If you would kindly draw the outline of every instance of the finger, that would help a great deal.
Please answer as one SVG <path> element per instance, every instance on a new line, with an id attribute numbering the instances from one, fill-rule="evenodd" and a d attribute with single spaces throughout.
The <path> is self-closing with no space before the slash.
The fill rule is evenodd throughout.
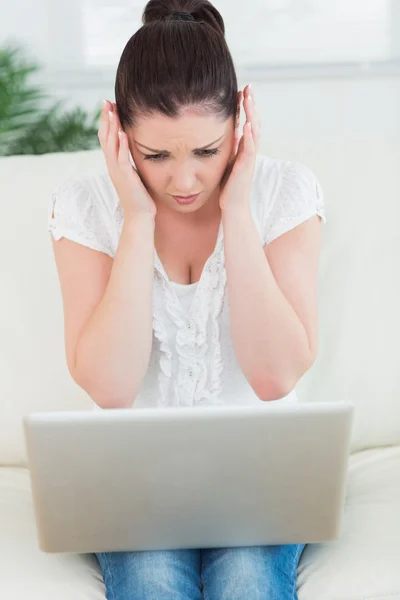
<path id="1" fill-rule="evenodd" d="M 253 111 L 253 109 L 254 105 L 250 96 L 250 91 L 249 93 L 248 88 L 245 89 L 247 89 L 247 93 L 245 94 L 243 103 L 247 122 L 251 122 L 252 121 L 254 116 Z"/>
<path id="2" fill-rule="evenodd" d="M 121 124 L 120 122 L 118 113 L 117 108 L 115 103 L 113 103 L 113 115 L 115 116 L 117 131 L 122 130 Z"/>
<path id="3" fill-rule="evenodd" d="M 247 120 L 251 122 L 252 126 L 252 131 L 253 137 L 256 147 L 258 147 L 259 142 L 261 134 L 261 117 L 256 105 L 254 97 L 254 92 L 252 87 L 248 92 L 245 106 L 246 116 Z"/>
<path id="4" fill-rule="evenodd" d="M 240 157 L 238 157 L 238 161 L 245 169 L 249 168 L 254 164 L 254 160 L 256 155 L 255 146 L 252 134 L 250 122 L 246 122 L 244 126 L 243 144 L 242 151 L 240 154 Z"/>
<path id="5" fill-rule="evenodd" d="M 239 127 L 240 123 L 240 119 L 242 110 L 242 106 L 244 97 L 243 91 L 240 91 L 238 95 L 238 103 L 237 120 L 237 124 Z"/>
<path id="6" fill-rule="evenodd" d="M 116 116 L 118 128 L 120 128 L 120 122 L 118 113 L 116 103 L 112 103 L 112 109 L 115 116 Z"/>
<path id="7" fill-rule="evenodd" d="M 113 103 L 114 113 L 116 117 L 117 125 L 117 134 L 122 131 L 123 135 L 119 135 L 119 142 L 123 141 L 125 144 L 127 149 L 126 151 L 127 159 L 130 165 L 136 170 L 134 162 L 131 158 L 131 154 L 129 144 L 129 139 L 127 135 L 122 128 L 117 109 L 116 104 L 117 103 Z M 120 163 L 120 154 L 118 151 L 118 157 L 117 159 Z M 125 155 L 125 152 L 122 154 Z"/>
<path id="8" fill-rule="evenodd" d="M 240 119 L 241 105 L 243 98 L 243 92 L 239 90 L 238 95 L 238 107 L 236 115 L 234 134 L 232 145 L 232 150 L 230 158 L 231 161 L 235 159 L 237 155 L 239 143 L 241 135 L 240 130 Z"/>
<path id="9" fill-rule="evenodd" d="M 241 122 L 240 121 L 241 110 L 241 106 L 243 101 L 243 93 L 241 90 L 238 94 L 238 100 L 237 117 L 237 123 Z"/>
<path id="10" fill-rule="evenodd" d="M 243 135 L 240 141 L 238 151 L 237 160 L 238 162 L 245 161 L 250 157 L 253 157 L 255 150 L 255 146 L 252 134 L 251 127 L 251 123 L 247 120 L 243 127 Z"/>
<path id="11" fill-rule="evenodd" d="M 243 153 L 245 139 L 244 134 L 241 138 L 238 146 L 237 157 L 239 159 Z"/>
<path id="12" fill-rule="evenodd" d="M 131 167 L 129 156 L 129 148 L 128 141 L 126 133 L 120 129 L 118 130 L 119 142 L 118 162 L 121 168 L 126 168 Z"/>
<path id="13" fill-rule="evenodd" d="M 101 147 L 104 148 L 107 142 L 109 129 L 109 123 L 108 112 L 110 109 L 110 103 L 106 100 L 103 104 L 101 113 L 100 117 L 100 121 L 98 133 L 98 137 Z"/>
<path id="14" fill-rule="evenodd" d="M 106 150 L 108 155 L 108 159 L 116 163 L 118 159 L 119 145 L 119 139 L 117 134 L 118 130 L 118 126 L 117 119 L 114 112 L 111 109 L 108 113 L 109 117 L 109 132 L 107 141 L 106 146 Z"/>
<path id="15" fill-rule="evenodd" d="M 239 123 L 235 128 L 233 144 L 231 157 L 230 160 L 234 160 L 237 155 L 240 138 L 240 128 Z"/>
<path id="16" fill-rule="evenodd" d="M 250 83 L 249 89 L 249 93 L 251 96 L 254 102 L 256 102 L 254 90 L 252 85 Z"/>
<path id="17" fill-rule="evenodd" d="M 255 144 L 252 129 L 252 123 L 250 122 L 246 122 L 244 129 L 244 154 L 248 156 L 253 156 L 253 155 L 255 151 Z"/>
<path id="18" fill-rule="evenodd" d="M 243 157 L 244 137 L 242 136 L 239 142 L 238 147 L 237 153 L 234 159 L 234 160 L 231 161 L 230 165 L 229 176 L 232 171 L 240 166 Z"/>
<path id="19" fill-rule="evenodd" d="M 257 108 L 254 97 L 254 93 L 251 87 L 250 91 L 247 87 L 247 92 L 244 101 L 244 107 L 246 115 L 246 120 L 251 121 L 254 129 L 254 125 L 260 120 L 260 115 Z"/>

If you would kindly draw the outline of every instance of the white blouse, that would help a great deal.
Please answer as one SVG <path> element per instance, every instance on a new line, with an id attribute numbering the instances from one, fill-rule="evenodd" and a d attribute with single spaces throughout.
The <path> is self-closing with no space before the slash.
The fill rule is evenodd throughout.
<path id="1" fill-rule="evenodd" d="M 214 251 L 206 262 L 199 281 L 190 285 L 183 285 L 170 281 L 157 254 L 154 249 L 153 316 L 153 338 L 150 362 L 138 396 L 132 399 L 133 407 L 186 406 L 225 404 L 260 404 L 260 400 L 253 390 L 242 372 L 235 355 L 231 335 L 224 254 L 223 229 L 221 222 Z M 115 258 L 123 223 L 123 210 L 106 168 L 83 176 L 69 178 L 54 189 L 48 204 L 48 229 L 56 240 L 65 237 Z M 326 222 L 322 188 L 314 173 L 305 164 L 257 155 L 251 199 L 251 211 L 262 246 L 317 214 Z M 281 400 L 298 401 L 295 388 Z"/>

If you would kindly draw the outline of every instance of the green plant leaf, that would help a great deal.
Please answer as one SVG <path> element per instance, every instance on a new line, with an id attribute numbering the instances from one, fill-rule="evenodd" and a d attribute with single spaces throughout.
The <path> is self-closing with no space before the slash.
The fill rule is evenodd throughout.
<path id="1" fill-rule="evenodd" d="M 43 101 L 49 102 L 49 96 L 41 87 L 29 84 L 28 79 L 34 73 L 40 70 L 41 66 L 27 59 L 23 49 L 12 44 L 7 44 L 0 49 L 0 155 L 5 156 L 23 154 L 42 154 L 52 152 L 68 152 L 100 148 L 97 135 L 101 110 L 101 106 L 91 115 L 79 107 L 66 112 L 62 105 L 64 101 L 58 101 L 48 108 L 43 108 Z"/>

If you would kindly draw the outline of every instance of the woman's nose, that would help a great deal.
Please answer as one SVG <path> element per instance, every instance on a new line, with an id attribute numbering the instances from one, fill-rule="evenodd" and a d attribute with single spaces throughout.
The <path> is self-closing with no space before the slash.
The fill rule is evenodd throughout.
<path id="1" fill-rule="evenodd" d="M 171 188 L 175 190 L 176 195 L 189 195 L 197 192 L 196 183 L 196 179 L 195 175 L 186 169 L 186 170 L 180 169 L 182 170 L 176 170 L 172 178 Z"/>

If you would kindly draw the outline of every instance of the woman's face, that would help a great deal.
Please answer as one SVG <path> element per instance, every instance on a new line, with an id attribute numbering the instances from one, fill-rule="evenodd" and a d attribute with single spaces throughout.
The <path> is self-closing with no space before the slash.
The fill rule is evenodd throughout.
<path id="1" fill-rule="evenodd" d="M 181 213 L 192 213 L 211 202 L 218 204 L 219 192 L 219 185 L 232 156 L 234 138 L 233 117 L 223 122 L 212 116 L 201 116 L 192 109 L 186 108 L 178 119 L 158 114 L 138 122 L 138 126 L 129 130 L 128 135 L 131 154 L 141 179 L 157 206 L 168 208 Z M 188 196 L 200 194 L 192 204 L 181 205 L 172 196 Z"/>

